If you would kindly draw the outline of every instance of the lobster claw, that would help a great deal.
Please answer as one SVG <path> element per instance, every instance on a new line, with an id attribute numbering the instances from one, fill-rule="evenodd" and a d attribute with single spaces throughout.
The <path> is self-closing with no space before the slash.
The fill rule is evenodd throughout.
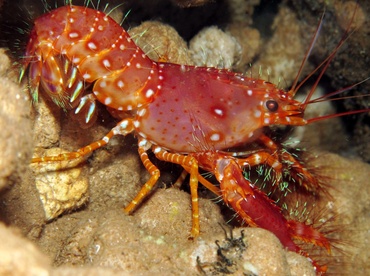
<path id="1" fill-rule="evenodd" d="M 217 170 L 216 177 L 220 182 L 220 187 L 225 202 L 234 209 L 243 220 L 247 222 L 250 226 L 263 228 L 272 232 L 277 236 L 283 245 L 285 247 L 292 251 L 298 252 L 300 250 L 291 238 L 290 233 L 289 225 L 281 212 L 280 208 L 270 199 L 254 185 L 244 178 L 241 168 L 238 165 L 234 159 L 224 158 L 217 163 Z"/>
<path id="2" fill-rule="evenodd" d="M 296 239 L 322 247 L 324 247 L 330 254 L 330 244 L 327 238 L 315 228 L 302 222 L 298 222 L 293 220 L 287 220 L 282 213 L 279 207 L 257 187 L 243 177 L 242 170 L 235 159 L 231 157 L 223 156 L 218 159 L 215 171 L 215 175 L 220 184 L 220 188 L 225 202 L 234 209 L 241 218 L 251 226 L 265 229 L 275 234 L 285 248 L 298 253 L 308 258 L 308 254 L 302 251 L 300 247 L 296 245 L 293 239 Z M 319 265 L 309 258 L 317 272 L 325 272 L 327 268 Z"/>

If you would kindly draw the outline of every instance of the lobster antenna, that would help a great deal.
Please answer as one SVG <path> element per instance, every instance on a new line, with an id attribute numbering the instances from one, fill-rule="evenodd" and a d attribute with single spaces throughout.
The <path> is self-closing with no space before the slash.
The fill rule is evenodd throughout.
<path id="1" fill-rule="evenodd" d="M 315 103 L 326 101 L 328 100 L 328 98 L 333 96 L 338 95 L 346 91 L 348 91 L 369 80 L 370 78 L 370 77 L 367 78 L 359 82 L 349 86 L 345 87 L 333 92 L 327 94 L 317 98 L 313 100 L 308 101 L 306 104 L 310 104 Z M 370 96 L 370 94 L 366 94 L 368 95 L 349 96 L 332 99 L 330 99 L 331 101 L 338 100 L 346 99 L 363 97 Z"/>
<path id="2" fill-rule="evenodd" d="M 309 119 L 307 120 L 307 124 L 311 124 L 311 123 L 328 119 L 333 118 L 344 116 L 357 114 L 361 113 L 370 112 L 370 108 L 368 109 L 354 110 L 341 113 L 333 114 L 326 115 Z"/>
<path id="3" fill-rule="evenodd" d="M 298 81 L 301 74 L 303 70 L 303 68 L 307 61 L 309 57 L 316 42 L 322 27 L 323 23 L 324 15 L 325 15 L 325 11 L 324 11 L 319 22 L 319 23 L 316 28 L 315 34 L 310 43 L 310 45 L 306 53 L 298 71 L 298 73 L 289 92 L 288 93 L 292 95 L 293 97 L 298 90 L 300 86 L 297 87 Z M 313 73 L 310 74 L 310 75 L 311 76 Z M 304 81 L 300 82 L 303 83 L 303 82 Z"/>
<path id="4" fill-rule="evenodd" d="M 318 70 L 322 65 L 323 67 L 320 72 L 320 73 L 311 89 L 308 94 L 304 102 L 303 106 L 306 107 L 311 98 L 314 93 L 316 88 L 322 77 L 326 71 L 329 66 L 331 62 L 334 58 L 338 51 L 347 40 L 353 33 L 356 30 L 354 30 L 350 32 L 350 29 L 352 24 L 355 17 L 358 6 L 358 3 L 357 3 L 349 24 L 348 25 L 344 33 L 343 34 L 341 39 L 339 43 L 328 57 L 309 75 L 306 79 L 309 77 Z M 302 84 L 302 83 L 298 86 L 299 88 Z"/>

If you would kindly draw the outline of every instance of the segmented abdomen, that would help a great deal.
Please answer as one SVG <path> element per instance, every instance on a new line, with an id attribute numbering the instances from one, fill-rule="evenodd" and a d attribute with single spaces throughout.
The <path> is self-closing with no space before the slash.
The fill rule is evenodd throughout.
<path id="1" fill-rule="evenodd" d="M 150 97 L 146 97 L 149 88 L 153 95 L 156 91 L 157 69 L 157 64 L 149 59 L 135 44 L 125 30 L 111 18 L 101 12 L 83 7 L 71 6 L 64 6 L 42 16 L 36 20 L 27 49 L 24 62 L 24 68 L 30 67 L 30 85 L 33 98 L 37 99 L 40 84 L 53 101 L 65 108 L 77 106 L 76 101 L 80 106 L 76 109 L 78 113 L 82 105 L 91 104 L 96 98 L 105 105 L 118 110 L 133 110 L 139 105 L 150 101 Z M 95 83 L 92 89 L 94 97 L 89 96 L 84 102 L 80 99 L 86 91 L 85 83 Z M 149 87 L 144 89 L 148 83 Z"/>

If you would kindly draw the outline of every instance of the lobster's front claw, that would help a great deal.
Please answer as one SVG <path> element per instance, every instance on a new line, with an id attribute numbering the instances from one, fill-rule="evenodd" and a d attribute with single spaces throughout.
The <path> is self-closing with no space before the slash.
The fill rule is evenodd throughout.
<path id="1" fill-rule="evenodd" d="M 215 171 L 216 177 L 220 183 L 220 187 L 224 201 L 235 210 L 240 217 L 251 226 L 265 229 L 272 232 L 277 236 L 284 247 L 291 251 L 296 252 L 308 258 L 308 254 L 302 251 L 295 243 L 293 239 L 301 240 L 307 243 L 311 243 L 318 246 L 323 247 L 330 253 L 330 244 L 327 238 L 315 228 L 302 222 L 291 220 L 287 220 L 282 213 L 280 208 L 257 187 L 253 185 L 243 177 L 242 170 L 235 159 L 226 157 L 222 157 L 217 163 Z M 325 272 L 325 267 L 322 267 L 314 261 L 310 259 L 318 272 Z"/>
<path id="2" fill-rule="evenodd" d="M 292 251 L 298 252 L 299 249 L 292 240 L 289 234 L 288 224 L 282 213 L 280 208 L 260 190 L 243 177 L 241 168 L 238 165 L 234 159 L 224 159 L 218 162 L 216 177 L 220 182 L 220 187 L 225 202 L 235 210 L 239 216 L 251 226 L 263 228 L 272 232 L 279 238 L 283 245 L 285 247 Z"/>

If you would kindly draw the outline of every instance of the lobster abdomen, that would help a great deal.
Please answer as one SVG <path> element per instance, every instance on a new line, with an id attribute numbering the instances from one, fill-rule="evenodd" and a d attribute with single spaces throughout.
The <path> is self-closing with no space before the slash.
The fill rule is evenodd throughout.
<path id="1" fill-rule="evenodd" d="M 40 83 L 53 101 L 62 106 L 68 108 L 66 102 L 75 97 L 76 92 L 75 87 L 81 87 L 83 83 L 92 83 L 96 81 L 93 88 L 93 92 L 97 99 L 105 105 L 118 110 L 135 110 L 137 105 L 144 104 L 151 100 L 151 96 L 157 91 L 156 83 L 158 78 L 156 63 L 151 60 L 144 53 L 133 41 L 124 29 L 106 14 L 89 8 L 68 5 L 50 12 L 38 18 L 35 22 L 27 48 L 24 61 L 24 69 L 30 65 L 30 90 L 36 100 Z M 72 76 L 66 76 L 64 59 L 74 68 L 79 72 Z"/>

